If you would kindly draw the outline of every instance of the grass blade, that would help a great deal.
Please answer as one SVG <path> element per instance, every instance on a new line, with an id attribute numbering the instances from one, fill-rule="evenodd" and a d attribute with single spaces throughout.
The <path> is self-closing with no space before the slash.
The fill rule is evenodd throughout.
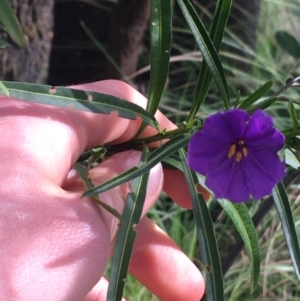
<path id="1" fill-rule="evenodd" d="M 208 209 L 202 194 L 197 193 L 197 187 L 198 181 L 197 176 L 187 165 L 185 152 L 182 148 L 179 152 L 182 162 L 183 169 L 190 193 L 193 205 L 193 210 L 198 236 L 202 259 L 203 262 L 206 267 L 206 291 L 207 301 L 224 301 L 223 280 L 219 255 L 215 236 L 213 223 Z"/>
<path id="2" fill-rule="evenodd" d="M 111 55 L 102 44 L 95 36 L 92 32 L 86 25 L 83 21 L 80 21 L 80 24 L 83 29 L 89 38 L 102 53 L 112 66 L 118 71 L 121 76 L 127 80 L 127 79 L 123 72 L 121 68 L 114 59 Z M 128 82 L 130 83 L 129 79 Z"/>
<path id="3" fill-rule="evenodd" d="M 25 47 L 26 43 L 22 30 L 18 21 L 8 1 L 6 0 L 1 0 L 0 3 L 0 21 L 4 26 L 12 39 L 17 45 L 21 47 Z"/>
<path id="4" fill-rule="evenodd" d="M 146 163 L 137 167 L 134 167 L 128 170 L 116 177 L 94 188 L 87 191 L 83 194 L 83 197 L 89 196 L 103 192 L 122 184 L 135 178 L 141 175 L 153 167 L 160 162 L 165 158 L 169 156 L 181 148 L 186 146 L 191 136 L 177 136 L 158 148 L 151 152 Z"/>
<path id="5" fill-rule="evenodd" d="M 260 251 L 257 233 L 248 210 L 244 203 L 238 204 L 233 204 L 226 200 L 218 200 L 218 201 L 224 210 L 232 220 L 240 235 L 245 245 L 246 250 L 248 255 L 250 259 L 251 276 L 251 291 L 253 292 L 257 285 L 260 274 Z"/>
<path id="6" fill-rule="evenodd" d="M 221 0 L 217 2 L 217 5 L 212 22 L 212 25 L 210 30 L 209 35 L 214 46 L 217 52 L 219 51 L 222 41 L 228 18 L 231 10 L 232 0 Z M 190 122 L 198 111 L 201 105 L 204 101 L 207 95 L 210 84 L 212 79 L 212 75 L 209 70 L 207 63 L 203 60 L 201 67 L 198 82 L 196 88 L 194 100 L 187 122 Z"/>
<path id="7" fill-rule="evenodd" d="M 149 170 L 141 176 L 133 180 L 131 185 L 134 191 L 128 194 L 122 217 L 122 224 L 119 229 L 117 234 L 116 241 L 112 258 L 112 263 L 109 282 L 107 301 L 117 301 L 122 299 L 123 291 L 125 285 L 125 281 L 133 248 L 134 243 L 137 233 L 134 227 L 139 223 L 144 203 L 149 175 Z M 140 163 L 142 165 L 146 163 L 148 153 L 145 147 Z"/>
<path id="8" fill-rule="evenodd" d="M 96 113 L 109 114 L 114 111 L 117 111 L 119 116 L 125 118 L 131 119 L 135 120 L 138 115 L 143 121 L 143 122 L 154 127 L 157 127 L 157 123 L 153 115 L 136 105 L 129 102 L 110 95 L 62 87 L 52 87 L 47 85 L 43 85 L 3 81 L 3 83 L 9 92 L 10 97 L 19 99 L 31 102 L 76 109 Z M 0 88 L 0 94 L 5 94 Z"/>
<path id="9" fill-rule="evenodd" d="M 280 218 L 287 245 L 288 247 L 295 271 L 299 280 L 300 280 L 300 253 L 299 244 L 291 210 L 288 197 L 283 183 L 279 183 L 273 190 L 272 193 L 277 211 Z"/>
<path id="10" fill-rule="evenodd" d="M 212 42 L 206 29 L 189 0 L 177 0 L 183 14 L 190 28 L 201 51 L 204 59 L 207 65 L 218 88 L 224 103 L 225 108 L 229 108 L 230 104 L 227 84 L 223 68 L 218 55 L 217 51 Z"/>

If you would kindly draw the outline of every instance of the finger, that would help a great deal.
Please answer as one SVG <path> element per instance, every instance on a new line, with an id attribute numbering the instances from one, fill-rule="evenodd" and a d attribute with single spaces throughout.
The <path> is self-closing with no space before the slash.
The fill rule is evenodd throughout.
<path id="1" fill-rule="evenodd" d="M 171 199 L 179 205 L 184 208 L 191 209 L 192 205 L 189 189 L 187 184 L 185 178 L 184 174 L 180 171 L 175 169 L 166 169 L 165 167 L 164 172 L 165 177 L 163 189 L 168 195 Z M 197 191 L 203 195 L 205 202 L 209 200 L 211 196 L 209 192 L 199 184 L 197 187 Z"/>
<path id="2" fill-rule="evenodd" d="M 76 89 L 96 92 L 115 96 L 122 99 L 140 106 L 145 109 L 147 104 L 147 99 L 141 94 L 136 90 L 124 82 L 116 80 L 106 80 L 85 84 L 72 86 L 71 89 Z M 132 120 L 126 119 L 126 123 L 122 124 L 122 131 L 113 137 L 112 137 L 106 142 L 117 143 L 121 143 L 129 140 L 134 138 L 142 122 L 138 117 L 136 120 Z M 99 138 L 95 141 L 89 141 L 89 145 L 86 146 L 89 148 L 99 144 L 99 140 L 103 139 Z M 114 128 L 109 130 L 113 130 L 118 126 L 118 122 L 124 118 L 118 118 L 118 120 L 114 120 L 111 124 Z M 106 131 L 108 131 L 107 125 L 105 125 Z M 100 143 L 105 143 L 104 141 Z"/>
<path id="3" fill-rule="evenodd" d="M 136 90 L 127 84 L 123 82 L 116 80 L 103 80 L 105 81 L 96 82 L 82 85 L 78 85 L 71 87 L 75 89 L 88 90 L 115 96 L 124 99 L 133 103 L 145 109 L 147 105 L 147 99 L 141 94 Z M 125 142 L 135 137 L 139 128 L 142 120 L 138 119 L 134 121 L 130 121 L 127 128 L 124 128 L 123 134 L 112 142 L 115 143 L 120 143 Z M 155 117 L 159 124 L 161 129 L 165 129 L 170 130 L 177 128 L 175 124 L 171 122 L 168 118 L 159 111 L 156 111 Z M 157 130 L 155 128 L 148 126 L 144 131 L 140 137 L 146 137 L 157 134 Z M 159 143 L 155 143 L 151 146 L 159 146 Z"/>
<path id="4" fill-rule="evenodd" d="M 32 181 L 38 181 L 42 175 L 59 185 L 63 183 L 70 169 L 84 149 L 90 148 L 100 144 L 122 142 L 127 141 L 135 136 L 141 124 L 141 119 L 131 120 L 119 118 L 116 111 L 109 115 L 89 113 L 68 108 L 60 108 L 23 102 L 1 97 L 4 101 L 0 101 L 0 125 L 3 130 L 0 139 L 0 143 L 5 152 L 1 152 L 3 161 L 8 165 L 3 166 L 4 170 L 11 170 L 12 165 L 22 160 L 24 168 L 24 178 L 37 174 L 37 178 Z M 146 98 L 131 87 L 121 81 L 110 80 L 77 86 L 77 88 L 99 92 L 112 94 L 144 107 L 146 106 Z M 162 128 L 170 129 L 175 127 L 165 116 L 158 112 L 157 116 Z M 148 127 L 144 134 L 157 133 L 155 129 Z M 39 173 L 32 171 L 33 169 Z"/>
<path id="5" fill-rule="evenodd" d="M 200 272 L 196 267 L 171 239 L 151 221 L 145 217 L 141 221 L 137 228 L 137 237 L 134 248 L 133 255 L 131 259 L 129 271 L 134 276 L 151 291 L 162 301 L 199 301 L 203 295 L 205 286 L 203 278 Z"/>
<path id="6" fill-rule="evenodd" d="M 108 141 L 120 136 L 127 125 L 128 121 L 124 119 L 120 119 L 115 116 L 111 116 L 96 114 L 87 114 L 83 112 L 69 110 L 30 104 L 23 104 L 18 101 L 9 101 L 10 107 L 6 109 L 2 106 L 0 114 L 1 115 L 0 126 L 2 130 L 0 139 L 2 160 L 5 160 L 3 167 L 5 171 L 14 170 L 18 169 L 17 165 L 22 161 L 22 168 L 19 172 L 21 177 L 32 180 L 32 183 L 39 182 L 43 178 L 59 185 L 64 181 L 67 174 L 83 150 L 98 139 L 98 143 Z M 117 126 L 112 125 L 115 122 Z M 32 179 L 35 174 L 36 178 Z"/>
<path id="7" fill-rule="evenodd" d="M 103 276 L 98 283 L 95 286 L 88 294 L 85 298 L 84 301 L 105 301 L 107 300 L 108 282 Z M 123 297 L 121 301 L 126 301 Z"/>
<path id="8" fill-rule="evenodd" d="M 94 185 L 99 185 L 115 177 L 133 167 L 138 165 L 141 157 L 141 152 L 131 150 L 123 152 L 114 155 L 103 162 L 96 167 L 90 170 L 89 177 L 92 181 Z M 150 170 L 149 179 L 147 186 L 147 191 L 142 214 L 143 217 L 158 198 L 162 190 L 164 177 L 161 164 L 158 164 Z M 126 182 L 126 183 L 100 194 L 99 195 L 100 200 L 115 209 L 121 214 L 122 214 L 124 206 L 128 193 L 132 192 L 131 182 Z M 72 171 L 72 175 L 63 187 L 66 191 L 76 191 L 83 193 L 86 189 L 84 184 L 76 172 Z M 107 227 L 110 231 L 111 239 L 113 241 L 115 237 L 116 233 L 119 228 L 119 220 L 106 210 L 100 207 L 104 220 L 106 221 Z"/>

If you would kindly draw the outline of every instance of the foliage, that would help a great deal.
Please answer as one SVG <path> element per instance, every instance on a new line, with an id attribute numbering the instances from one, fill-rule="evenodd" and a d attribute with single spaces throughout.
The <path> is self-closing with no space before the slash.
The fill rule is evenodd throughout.
<path id="1" fill-rule="evenodd" d="M 84 195 L 95 195 L 132 179 L 133 191 L 128 197 L 127 205 L 121 218 L 124 222 L 117 237 L 111 268 L 109 295 L 108 300 L 121 300 L 124 287 L 123 279 L 126 273 L 135 236 L 130 229 L 132 224 L 138 222 L 145 195 L 149 170 L 156 164 L 163 161 L 183 171 L 190 189 L 193 206 L 193 213 L 197 234 L 191 225 L 188 213 L 176 208 L 166 213 L 163 202 L 159 205 L 163 208 L 152 213 L 156 218 L 169 220 L 169 224 L 161 223 L 161 227 L 178 236 L 178 242 L 185 247 L 184 251 L 196 262 L 206 276 L 206 300 L 212 301 L 235 300 L 252 300 L 263 291 L 265 295 L 268 276 L 274 270 L 278 271 L 278 267 L 268 266 L 268 261 L 276 245 L 290 256 L 299 281 L 300 277 L 300 250 L 297 235 L 298 223 L 294 224 L 293 213 L 294 206 L 286 189 L 297 176 L 298 172 L 289 172 L 299 167 L 299 156 L 300 146 L 299 139 L 300 127 L 298 120 L 299 79 L 297 72 L 299 41 L 287 30 L 274 32 L 272 41 L 258 42 L 258 48 L 265 47 L 261 56 L 255 58 L 251 73 L 232 68 L 224 58 L 230 56 L 230 52 L 223 51 L 221 58 L 219 51 L 232 1 L 228 0 L 219 0 L 212 21 L 211 29 L 207 30 L 196 9 L 189 0 L 176 0 L 183 16 L 201 52 L 204 60 L 199 71 L 199 65 L 194 63 L 191 73 L 192 88 L 187 89 L 188 79 L 180 98 L 172 99 L 173 107 L 188 109 L 187 118 L 178 120 L 178 130 L 167 132 L 157 126 L 153 116 L 159 104 L 166 108 L 173 96 L 171 88 L 163 94 L 168 75 L 171 79 L 170 56 L 171 39 L 172 9 L 170 0 L 151 0 L 152 9 L 151 20 L 151 79 L 148 93 L 150 101 L 146 111 L 119 99 L 95 93 L 75 92 L 68 88 L 55 88 L 49 86 L 2 82 L 0 93 L 9 95 L 25 100 L 66 107 L 71 105 L 78 109 L 108 114 L 115 109 L 123 118 L 135 118 L 139 115 L 144 122 L 142 129 L 147 125 L 157 127 L 158 135 L 144 139 L 137 138 L 124 144 L 112 147 L 102 146 L 110 154 L 128 148 L 143 149 L 143 158 L 138 166 L 100 186 L 93 187 L 85 174 L 83 179 L 87 182 L 89 189 Z M 284 135 L 288 183 L 279 182 L 273 189 L 272 194 L 268 199 L 261 200 L 261 207 L 250 198 L 246 204 L 233 205 L 227 200 L 212 201 L 206 204 L 203 197 L 195 188 L 198 183 L 205 186 L 205 177 L 198 175 L 187 166 L 185 148 L 192 134 L 201 129 L 206 117 L 222 110 L 227 110 L 236 106 L 251 113 L 261 109 L 272 115 L 276 125 Z M 227 239 L 226 246 L 230 246 L 229 242 L 237 231 L 243 240 L 247 253 L 236 251 L 232 256 L 239 256 L 242 260 L 236 261 L 226 277 L 222 273 L 222 259 L 229 250 L 223 249 L 221 242 Z M 10 12 L 9 24 L 4 17 L 0 18 L 12 36 L 17 32 L 16 24 Z M 171 140 L 154 150 L 148 150 L 147 143 L 167 138 Z M 277 70 L 271 66 L 279 56 L 285 57 L 284 70 Z M 267 208 L 263 213 L 259 210 L 268 202 L 272 205 L 275 201 L 278 217 Z M 282 234 L 287 242 L 287 248 L 278 242 L 280 224 L 276 221 L 279 216 L 282 226 Z M 274 220 L 272 235 L 264 232 L 267 219 Z M 180 224 L 175 225 L 170 222 L 169 214 L 179 215 Z M 287 288 L 295 297 L 300 293 L 294 279 L 295 286 Z M 235 91 L 237 87 L 243 92 L 241 98 Z M 213 224 L 215 211 L 217 212 L 218 223 Z M 289 69 L 287 60 L 291 60 L 294 67 Z M 259 253 L 257 246 L 268 246 Z M 183 241 L 186 236 L 191 237 L 187 245 Z M 258 213 L 261 224 L 254 222 Z M 200 250 L 196 243 L 196 237 L 200 241 Z M 225 41 L 228 45 L 231 42 L 227 35 Z M 276 283 L 270 283 L 271 288 L 275 288 Z M 98 158 L 93 162 L 89 162 L 89 166 L 97 162 Z M 263 275 L 263 284 L 260 275 L 260 268 Z M 241 44 L 252 55 L 251 50 Z M 93 155 L 95 151 L 91 150 L 88 154 Z M 254 296 L 249 296 L 251 288 Z M 217 234 L 228 233 L 223 237 Z M 281 268 L 288 268 L 282 263 Z M 250 260 L 250 268 L 246 268 Z M 296 10 L 295 15 L 300 15 Z"/>
<path id="2" fill-rule="evenodd" d="M 22 29 L 21 29 L 17 19 L 12 10 L 8 1 L 9 0 L 1 0 L 0 5 L 0 23 L 2 23 L 6 29 L 13 40 L 18 46 L 23 47 L 27 44 L 24 37 L 22 33 Z M 0 47 L 1 47 L 5 46 L 5 42 L 1 40 L 0 41 Z"/>

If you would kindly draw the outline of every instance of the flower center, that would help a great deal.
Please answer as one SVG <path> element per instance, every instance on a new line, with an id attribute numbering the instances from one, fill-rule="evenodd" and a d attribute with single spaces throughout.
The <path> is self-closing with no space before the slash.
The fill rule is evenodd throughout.
<path id="1" fill-rule="evenodd" d="M 248 153 L 248 151 L 245 145 L 245 143 L 242 139 L 239 140 L 230 146 L 228 154 L 228 157 L 231 158 L 234 156 L 236 161 L 239 162 L 244 158 L 242 157 L 247 157 Z"/>

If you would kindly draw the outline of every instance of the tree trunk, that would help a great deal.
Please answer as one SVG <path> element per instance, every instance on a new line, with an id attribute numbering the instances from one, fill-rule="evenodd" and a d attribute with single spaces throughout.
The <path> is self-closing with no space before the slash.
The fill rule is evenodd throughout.
<path id="1" fill-rule="evenodd" d="M 106 10 L 90 3 L 75 0 L 57 2 L 55 6 L 55 24 L 53 45 L 48 76 L 48 83 L 55 85 L 63 85 L 109 78 L 124 78 L 135 71 L 142 44 L 142 39 L 149 20 L 149 0 L 120 0 L 116 3 L 106 1 Z M 52 8 L 54 0 L 10 0 L 24 31 L 27 41 L 26 49 L 20 49 L 10 40 L 11 46 L 0 50 L 0 80 L 15 80 L 29 82 L 42 82 L 46 76 L 52 34 L 53 16 Z M 255 49 L 256 37 L 256 30 L 259 8 L 261 0 L 246 1 L 242 0 L 233 0 L 233 8 L 228 24 L 229 28 L 245 43 Z M 92 32 L 111 58 L 115 61 L 122 71 L 122 74 L 114 67 L 104 54 L 91 40 L 81 26 L 82 22 Z M 216 0 L 193 0 L 206 7 L 213 11 Z M 0 34 L 3 38 L 7 34 L 2 30 Z M 232 49 L 240 54 L 246 55 L 239 51 Z"/>
<path id="2" fill-rule="evenodd" d="M 112 64 L 107 64 L 106 75 L 108 78 L 125 79 L 136 71 L 138 59 L 142 46 L 143 37 L 148 26 L 150 14 L 150 0 L 120 0 L 112 16 L 108 43 L 108 51 L 116 63 L 120 67 L 120 71 L 115 68 Z"/>
<path id="3" fill-rule="evenodd" d="M 8 41 L 11 44 L 5 48 L 0 50 L 0 76 L 1 80 L 18 81 L 37 83 L 44 82 L 47 74 L 49 56 L 51 47 L 53 19 L 53 6 L 54 0 L 10 0 L 10 3 L 19 21 L 24 33 L 27 43 L 24 49 L 17 47 L 2 28 L 0 31 L 0 36 Z"/>

